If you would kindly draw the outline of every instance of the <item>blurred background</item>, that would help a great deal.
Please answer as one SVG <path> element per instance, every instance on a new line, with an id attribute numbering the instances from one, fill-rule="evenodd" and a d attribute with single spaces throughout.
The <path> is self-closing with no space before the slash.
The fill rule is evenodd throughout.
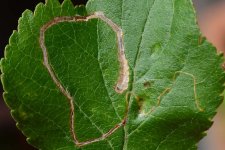
<path id="1" fill-rule="evenodd" d="M 211 42 L 217 47 L 218 51 L 225 53 L 225 0 L 193 0 L 197 13 L 198 23 L 203 34 Z M 3 0 L 0 4 L 0 57 L 3 57 L 4 48 L 7 43 L 12 31 L 17 29 L 17 22 L 22 13 L 25 9 L 29 9 L 33 11 L 36 5 L 40 2 L 44 2 L 44 0 Z M 26 143 L 26 139 L 20 131 L 15 127 L 15 122 L 10 115 L 10 111 L 5 105 L 1 94 L 0 99 L 0 148 L 3 150 L 35 150 L 33 147 Z M 199 150 L 225 150 L 225 104 L 222 104 L 218 110 L 218 114 L 214 118 L 215 123 L 213 125 L 207 133 L 208 134 L 199 144 Z M 72 0 L 74 4 L 85 4 L 87 0 Z M 0 83 L 0 93 L 2 93 L 2 88 Z"/>

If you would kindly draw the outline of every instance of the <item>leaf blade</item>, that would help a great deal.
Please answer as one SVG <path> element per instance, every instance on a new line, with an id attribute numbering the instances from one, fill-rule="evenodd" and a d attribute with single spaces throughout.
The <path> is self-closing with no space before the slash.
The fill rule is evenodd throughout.
<path id="1" fill-rule="evenodd" d="M 202 132 L 208 129 L 212 123 L 208 120 L 215 115 L 215 110 L 221 102 L 220 94 L 224 88 L 224 74 L 220 66 L 223 60 L 221 56 L 217 56 L 214 48 L 205 41 L 199 45 L 198 40 L 200 34 L 195 22 L 195 15 L 190 1 L 166 0 L 144 1 L 136 3 L 118 0 L 114 1 L 107 1 L 93 0 L 86 6 L 88 14 L 98 11 L 103 11 L 105 15 L 122 28 L 124 33 L 124 43 L 132 74 L 129 89 L 130 93 L 130 103 L 128 120 L 124 129 L 120 128 L 106 140 L 91 144 L 81 148 L 82 149 L 154 149 L 190 149 L 203 137 Z M 14 119 L 18 122 L 18 126 L 29 139 L 30 144 L 41 149 L 80 149 L 74 145 L 70 134 L 69 123 L 69 107 L 66 99 L 58 89 L 42 64 L 43 60 L 38 41 L 39 31 L 42 26 L 57 16 L 63 16 L 86 15 L 86 11 L 83 7 L 74 9 L 69 0 L 60 5 L 56 0 L 49 0 L 46 5 L 38 4 L 34 16 L 30 11 L 26 11 L 20 20 L 18 32 L 14 32 L 9 45 L 6 49 L 6 57 L 1 61 L 2 79 L 5 91 L 4 98 L 13 111 Z M 115 33 L 106 24 L 99 20 L 93 20 L 86 23 L 60 23 L 46 31 L 46 44 L 49 51 L 49 57 L 52 67 L 63 84 L 74 95 L 76 104 L 75 117 L 76 133 L 81 141 L 99 137 L 121 121 L 124 116 L 126 93 L 119 95 L 113 89 L 117 79 L 119 67 L 117 53 Z M 205 112 L 200 112 L 196 105 L 199 101 Z M 177 75 L 178 70 L 184 72 Z M 157 104 L 159 97 L 160 97 L 159 107 Z M 166 20 L 169 15 L 170 19 Z M 195 97 L 197 94 L 198 101 Z M 196 79 L 196 83 L 192 82 Z"/>

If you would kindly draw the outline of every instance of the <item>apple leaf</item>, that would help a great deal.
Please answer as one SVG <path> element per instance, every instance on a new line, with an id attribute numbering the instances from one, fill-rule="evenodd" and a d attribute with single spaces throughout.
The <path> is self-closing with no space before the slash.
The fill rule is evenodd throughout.
<path id="1" fill-rule="evenodd" d="M 205 134 L 204 132 L 212 125 L 211 121 L 222 101 L 222 93 L 224 89 L 225 76 L 222 67 L 223 57 L 217 54 L 215 48 L 203 38 L 196 23 L 196 18 L 191 0 L 143 0 L 139 1 L 117 0 L 90 0 L 86 6 L 74 6 L 70 1 L 66 0 L 61 4 L 56 0 L 48 0 L 46 4 L 40 3 L 33 13 L 27 9 L 19 20 L 18 31 L 14 31 L 5 50 L 5 56 L 1 61 L 2 79 L 5 101 L 11 110 L 12 116 L 16 120 L 18 128 L 27 136 L 28 142 L 38 149 L 49 150 L 74 150 L 78 149 L 91 150 L 95 149 L 110 150 L 166 150 L 197 149 L 196 144 Z"/>

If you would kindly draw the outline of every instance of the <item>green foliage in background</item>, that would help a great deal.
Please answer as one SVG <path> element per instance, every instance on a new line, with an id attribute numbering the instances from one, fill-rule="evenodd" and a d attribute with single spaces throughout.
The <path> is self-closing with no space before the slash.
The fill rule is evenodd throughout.
<path id="1" fill-rule="evenodd" d="M 41 3 L 36 7 L 34 15 L 29 9 L 25 11 L 19 21 L 18 31 L 14 31 L 5 50 L 5 57 L 1 60 L 2 82 L 5 90 L 4 95 L 5 101 L 12 111 L 12 116 L 16 120 L 18 128 L 28 137 L 28 142 L 39 149 L 46 150 L 111 150 L 177 150 L 196 149 L 196 143 L 204 136 L 204 132 L 212 125 L 211 120 L 222 100 L 223 85 L 225 78 L 221 65 L 223 58 L 217 55 L 214 47 L 206 41 L 201 39 L 201 34 L 196 23 L 196 18 L 191 0 L 143 0 L 139 1 L 117 0 L 90 0 L 86 7 L 74 7 L 70 1 L 66 0 L 61 4 L 56 0 L 48 0 L 45 5 Z M 129 63 L 130 75 L 129 89 L 122 94 L 115 93 L 114 89 L 119 73 L 119 67 L 116 38 L 114 31 L 101 20 L 95 19 L 85 22 L 66 22 L 55 25 L 46 31 L 45 42 L 48 50 L 50 63 L 60 81 L 74 98 L 75 110 L 75 131 L 80 141 L 97 138 L 113 127 L 123 119 L 126 105 L 126 93 L 130 93 L 127 99 L 130 103 L 127 123 L 105 140 L 79 148 L 74 145 L 69 128 L 69 118 L 70 108 L 65 96 L 59 90 L 51 78 L 43 64 L 43 57 L 39 42 L 40 27 L 58 16 L 70 16 L 91 14 L 97 11 L 102 11 L 105 15 L 122 28 L 124 35 L 125 52 Z M 196 106 L 198 101 L 202 111 Z"/>

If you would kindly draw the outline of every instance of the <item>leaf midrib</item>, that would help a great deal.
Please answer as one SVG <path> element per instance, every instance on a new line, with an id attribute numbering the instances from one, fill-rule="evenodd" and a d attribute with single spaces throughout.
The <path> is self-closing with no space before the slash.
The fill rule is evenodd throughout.
<path id="1" fill-rule="evenodd" d="M 151 13 L 151 11 L 156 1 L 157 0 L 154 0 L 152 5 L 149 9 L 148 14 L 146 18 L 144 25 L 143 23 L 142 33 L 139 41 L 137 50 L 134 61 L 134 67 L 132 69 L 132 77 L 130 83 L 131 84 L 130 91 L 131 92 L 133 91 L 135 78 L 135 70 L 137 63 L 138 56 L 140 52 L 140 47 L 142 42 L 143 36 L 143 34 L 145 30 L 146 26 L 149 16 Z M 124 127 L 124 134 L 125 132 L 124 141 L 123 148 L 122 148 L 123 150 L 127 150 L 128 138 L 128 132 L 126 128 L 126 124 Z M 122 16 L 123 16 L 124 12 L 123 11 L 124 10 L 123 7 L 124 0 L 122 0 L 123 4 L 122 2 Z M 131 104 L 131 97 L 133 96 L 129 96 L 128 99 Z M 121 26 L 123 27 L 123 25 L 121 22 Z M 128 109 L 128 113 L 129 115 L 129 111 Z M 122 17 L 120 18 L 122 19 Z M 129 107 L 130 109 L 130 106 Z"/>

